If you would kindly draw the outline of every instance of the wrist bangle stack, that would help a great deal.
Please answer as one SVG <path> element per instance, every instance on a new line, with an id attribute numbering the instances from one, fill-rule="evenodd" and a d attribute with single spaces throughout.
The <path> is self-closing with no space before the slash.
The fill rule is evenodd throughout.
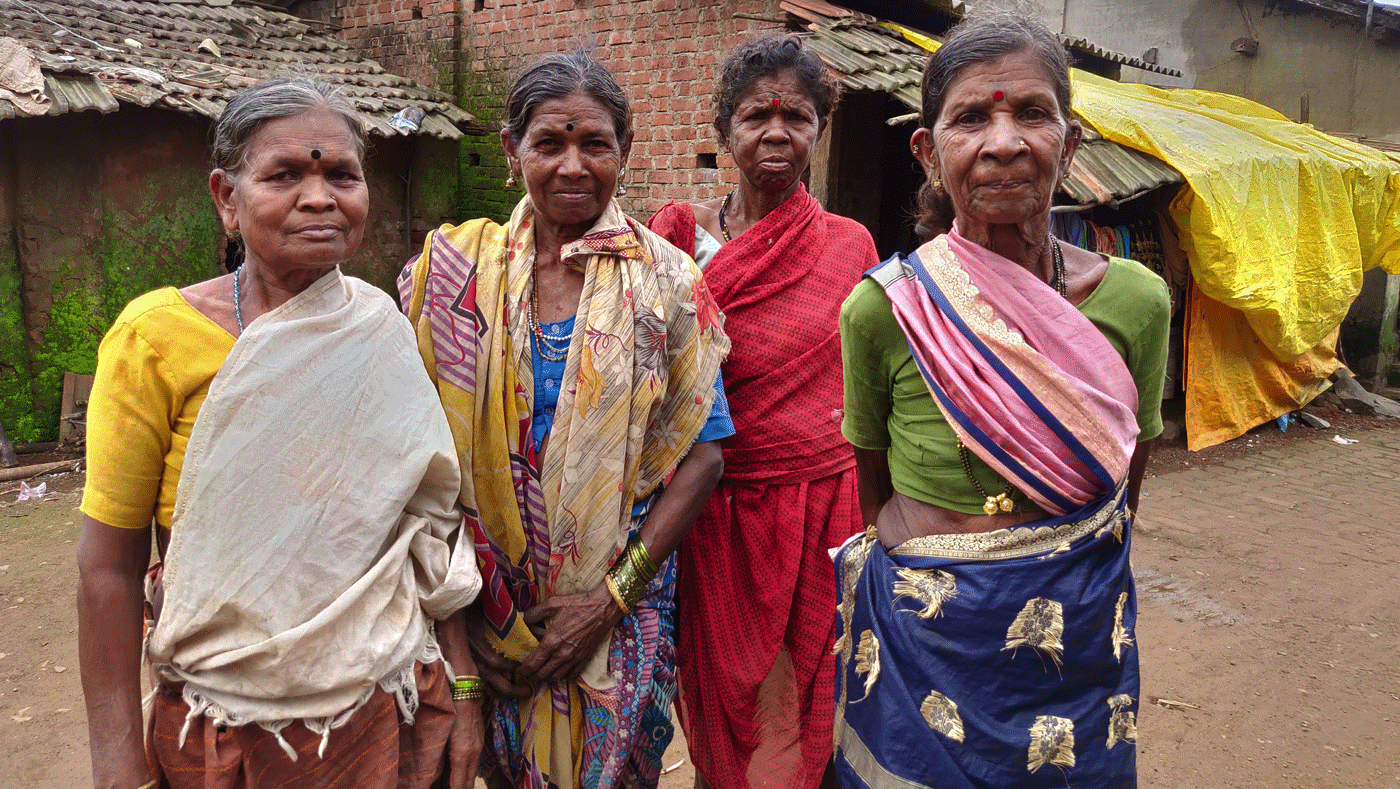
<path id="1" fill-rule="evenodd" d="M 647 586 L 658 572 L 658 568 L 639 538 L 633 536 L 605 577 L 605 583 L 611 595 L 624 613 L 628 613 L 644 595 Z"/>
<path id="2" fill-rule="evenodd" d="M 450 684 L 453 701 L 472 700 L 479 700 L 486 698 L 486 683 L 481 677 L 473 675 L 463 675 L 458 677 Z"/>

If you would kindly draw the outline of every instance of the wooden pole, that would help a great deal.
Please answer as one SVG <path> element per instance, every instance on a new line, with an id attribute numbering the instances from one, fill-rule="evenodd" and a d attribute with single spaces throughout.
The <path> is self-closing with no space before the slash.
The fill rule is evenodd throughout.
<path id="1" fill-rule="evenodd" d="M 1378 344 L 1379 348 L 1375 376 L 1372 391 L 1378 391 L 1388 385 L 1388 375 L 1390 368 L 1397 360 L 1397 343 L 1397 314 L 1400 310 L 1400 275 L 1388 274 L 1386 279 L 1379 330 Z"/>
<path id="2" fill-rule="evenodd" d="M 81 459 L 74 459 L 49 463 L 11 468 L 0 470 L 0 482 L 6 482 L 20 480 L 27 480 L 33 477 L 54 472 L 73 470 L 81 463 Z"/>

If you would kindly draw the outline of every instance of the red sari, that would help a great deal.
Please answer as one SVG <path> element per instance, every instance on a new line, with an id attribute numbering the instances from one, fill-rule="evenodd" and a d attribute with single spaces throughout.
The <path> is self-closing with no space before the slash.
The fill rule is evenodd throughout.
<path id="1" fill-rule="evenodd" d="M 843 395 L 838 317 L 841 303 L 877 259 L 871 235 L 855 221 L 828 213 L 800 185 L 796 193 L 751 229 L 724 245 L 704 270 L 704 279 L 723 314 L 733 346 L 722 372 L 736 435 L 724 441 L 725 475 L 682 544 L 677 598 L 681 720 L 697 771 L 714 786 L 817 787 L 832 750 L 834 658 L 836 592 L 830 550 L 861 528 L 853 450 L 840 433 Z M 696 223 L 690 205 L 672 202 L 651 217 L 649 227 L 690 255 L 694 253 Z"/>

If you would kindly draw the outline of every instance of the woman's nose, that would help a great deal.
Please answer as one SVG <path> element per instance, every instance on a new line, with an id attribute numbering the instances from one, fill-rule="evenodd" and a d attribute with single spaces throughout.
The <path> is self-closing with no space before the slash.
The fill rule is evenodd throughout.
<path id="1" fill-rule="evenodd" d="M 585 174 L 581 149 L 575 146 L 568 146 L 563 153 L 560 165 L 561 174 L 568 176 L 581 176 Z"/>
<path id="2" fill-rule="evenodd" d="M 335 197 L 327 180 L 323 177 L 314 176 L 305 179 L 300 203 L 306 208 L 314 210 L 325 210 L 335 206 Z"/>
<path id="3" fill-rule="evenodd" d="M 1011 117 L 998 113 L 992 117 L 987 127 L 984 147 L 984 151 L 1001 159 L 1010 159 L 1026 148 L 1023 132 Z"/>
<path id="4" fill-rule="evenodd" d="M 774 115 L 765 126 L 763 132 L 763 140 L 771 142 L 786 142 L 789 138 L 789 131 L 786 119 L 779 115 Z"/>

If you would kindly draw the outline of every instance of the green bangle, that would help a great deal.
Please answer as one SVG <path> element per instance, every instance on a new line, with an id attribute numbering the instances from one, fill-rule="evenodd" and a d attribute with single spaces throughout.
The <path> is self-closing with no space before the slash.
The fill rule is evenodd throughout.
<path id="1" fill-rule="evenodd" d="M 472 700 L 479 700 L 486 697 L 486 683 L 481 677 L 473 675 L 458 676 L 450 685 L 453 701 Z"/>

